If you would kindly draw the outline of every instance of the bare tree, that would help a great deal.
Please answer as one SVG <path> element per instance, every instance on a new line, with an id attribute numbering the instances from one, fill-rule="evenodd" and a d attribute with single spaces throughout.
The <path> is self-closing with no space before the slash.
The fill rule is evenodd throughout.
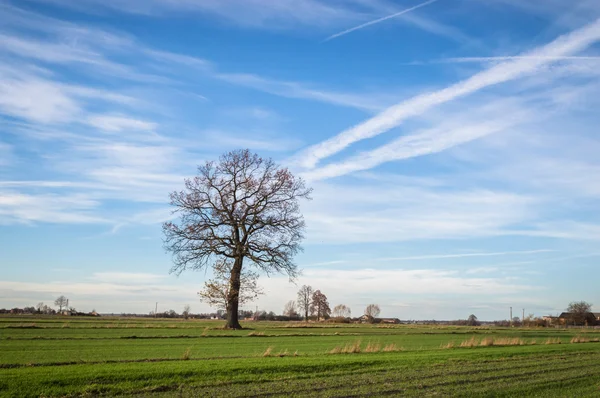
<path id="1" fill-rule="evenodd" d="M 587 324 L 587 320 L 590 312 L 591 312 L 592 304 L 584 301 L 578 302 L 572 302 L 568 305 L 567 310 L 569 314 L 570 318 L 574 325 L 582 325 Z"/>
<path id="2" fill-rule="evenodd" d="M 340 304 L 335 306 L 332 312 L 332 315 L 336 317 L 342 317 L 346 318 L 351 316 L 351 312 L 350 308 L 343 304 Z"/>
<path id="3" fill-rule="evenodd" d="M 365 309 L 364 314 L 369 317 L 369 318 L 372 322 L 380 313 L 380 308 L 378 304 L 369 304 Z"/>
<path id="4" fill-rule="evenodd" d="M 184 318 L 185 319 L 187 320 L 189 316 L 190 312 L 190 306 L 186 304 L 184 307 L 182 314 Z"/>
<path id="5" fill-rule="evenodd" d="M 231 280 L 231 274 L 233 265 L 231 261 L 222 260 L 218 260 L 213 267 L 214 277 L 205 283 L 204 288 L 198 293 L 200 300 L 215 308 L 227 311 L 228 298 L 230 297 Z M 243 270 L 240 277 L 240 284 L 238 298 L 238 304 L 242 305 L 255 300 L 259 295 L 264 294 L 263 289 L 257 283 L 259 275 L 251 270 Z"/>
<path id="6" fill-rule="evenodd" d="M 43 302 L 39 302 L 36 306 L 37 313 L 43 313 L 43 312 L 45 305 Z"/>
<path id="7" fill-rule="evenodd" d="M 480 324 L 477 317 L 473 314 L 472 314 L 468 317 L 467 321 L 467 325 L 470 326 L 479 326 Z"/>
<path id="8" fill-rule="evenodd" d="M 320 290 L 316 290 L 312 296 L 312 301 L 310 305 L 310 311 L 312 315 L 316 315 L 318 320 L 323 318 L 323 319 L 330 315 L 331 311 L 327 298 Z"/>
<path id="9" fill-rule="evenodd" d="M 299 208 L 299 199 L 308 199 L 311 192 L 301 178 L 296 178 L 287 168 L 281 168 L 270 159 L 263 159 L 247 150 L 237 150 L 222 155 L 218 163 L 208 162 L 198 168 L 198 174 L 194 179 L 185 179 L 185 190 L 171 193 L 171 204 L 180 216 L 179 223 L 168 222 L 163 225 L 166 250 L 172 252 L 174 265 L 170 271 L 179 274 L 188 269 L 199 270 L 211 265 L 219 258 L 233 261 L 230 277 L 230 286 L 227 299 L 227 328 L 241 329 L 238 318 L 239 297 L 242 272 L 245 260 L 255 267 L 267 273 L 276 272 L 286 273 L 292 280 L 297 274 L 297 268 L 292 259 L 299 250 L 305 224 Z"/>
<path id="10" fill-rule="evenodd" d="M 284 307 L 283 314 L 285 316 L 292 317 L 297 317 L 296 302 L 292 300 L 289 300 Z"/>
<path id="11" fill-rule="evenodd" d="M 304 316 L 306 321 L 308 320 L 308 317 L 312 300 L 312 298 L 314 291 L 312 287 L 307 285 L 303 285 L 298 292 L 298 304 L 299 310 L 304 312 Z"/>
<path id="12" fill-rule="evenodd" d="M 55 306 L 58 306 L 59 308 L 59 313 L 61 313 L 64 306 L 66 309 L 66 307 L 68 304 L 68 300 L 64 295 L 60 295 L 54 302 Z"/>

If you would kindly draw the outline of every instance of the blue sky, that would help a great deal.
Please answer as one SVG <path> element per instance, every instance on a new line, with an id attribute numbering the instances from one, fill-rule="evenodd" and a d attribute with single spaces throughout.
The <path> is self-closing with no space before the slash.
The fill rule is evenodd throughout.
<path id="1" fill-rule="evenodd" d="M 456 319 L 475 314 L 481 319 L 506 319 L 511 305 L 516 313 L 556 314 L 576 299 L 597 303 L 600 253 L 600 137 L 600 95 L 600 4 L 595 0 L 441 0 L 437 1 L 389 0 L 126 0 L 0 0 L 0 265 L 0 307 L 32 305 L 65 294 L 78 310 L 106 312 L 150 312 L 158 300 L 160 310 L 180 310 L 189 303 L 195 313 L 211 310 L 195 296 L 210 271 L 169 275 L 171 260 L 162 247 L 161 223 L 171 218 L 167 193 L 182 187 L 184 178 L 194 175 L 196 166 L 232 149 L 247 148 L 274 159 L 305 178 L 314 189 L 313 200 L 302 205 L 307 225 L 305 252 L 296 258 L 304 274 L 292 285 L 284 275 L 260 278 L 267 294 L 249 307 L 280 312 L 303 283 L 324 291 L 332 305 L 345 303 L 357 317 L 368 303 L 379 303 L 383 315 L 409 319 Z"/>

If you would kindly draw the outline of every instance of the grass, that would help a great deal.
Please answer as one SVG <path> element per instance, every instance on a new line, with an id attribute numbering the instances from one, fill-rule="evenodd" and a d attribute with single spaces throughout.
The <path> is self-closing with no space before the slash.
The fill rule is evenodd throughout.
<path id="1" fill-rule="evenodd" d="M 270 322 L 248 323 L 253 330 L 227 331 L 220 329 L 222 322 L 112 318 L 104 319 L 0 317 L 0 395 L 9 397 L 114 396 L 174 397 L 189 396 L 361 396 L 399 395 L 406 396 L 599 396 L 600 390 L 600 330 L 523 329 L 481 328 L 397 325 L 380 327 L 374 325 L 296 324 Z"/>

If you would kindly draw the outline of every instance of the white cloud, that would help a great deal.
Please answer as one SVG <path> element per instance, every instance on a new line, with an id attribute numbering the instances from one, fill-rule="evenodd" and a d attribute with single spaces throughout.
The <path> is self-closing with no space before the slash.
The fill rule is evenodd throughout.
<path id="1" fill-rule="evenodd" d="M 87 119 L 87 123 L 99 129 L 111 132 L 117 132 L 131 130 L 154 131 L 157 127 L 157 123 L 136 119 L 119 115 L 92 115 Z"/>
<path id="2" fill-rule="evenodd" d="M 535 254 L 552 252 L 556 251 L 551 249 L 539 249 L 537 250 L 514 251 L 496 252 L 481 252 L 467 253 L 447 254 L 427 255 L 415 256 L 395 257 L 379 258 L 373 261 L 407 261 L 420 260 L 443 259 L 457 258 L 478 257 L 489 257 L 519 255 Z"/>
<path id="3" fill-rule="evenodd" d="M 260 0 L 211 0 L 205 1 L 183 0 L 130 0 L 126 1 L 110 0 L 106 1 L 96 0 L 84 0 L 77 2 L 66 0 L 37 0 L 41 2 L 52 3 L 70 7 L 85 11 L 103 9 L 111 9 L 116 11 L 158 16 L 163 16 L 167 13 L 189 13 L 193 12 L 219 18 L 234 24 L 246 27 L 268 29 L 287 29 L 301 27 L 323 27 L 356 21 L 364 16 L 372 7 L 349 7 L 353 2 L 330 2 L 318 0 L 280 0 L 276 1 Z"/>
<path id="4" fill-rule="evenodd" d="M 372 118 L 340 133 L 334 137 L 310 147 L 301 154 L 299 161 L 301 165 L 312 168 L 322 159 L 326 158 L 344 149 L 355 142 L 376 136 L 397 126 L 410 117 L 418 116 L 439 105 L 474 93 L 487 87 L 514 80 L 532 73 L 552 62 L 547 57 L 569 56 L 585 49 L 600 39 L 600 19 L 596 21 L 570 33 L 562 36 L 550 43 L 524 54 L 527 58 L 510 61 L 499 64 L 476 74 L 467 79 L 443 89 L 417 96 L 389 108 Z"/>
<path id="5" fill-rule="evenodd" d="M 27 194 L 9 191 L 0 191 L 0 224 L 40 222 L 73 224 L 88 223 L 105 223 L 108 221 L 95 214 L 94 210 L 101 204 L 99 202 L 83 194 L 62 195 L 48 194 Z"/>
<path id="6" fill-rule="evenodd" d="M 0 142 L 0 166 L 5 166 L 11 163 L 12 157 L 13 156 L 12 151 L 12 146 L 2 142 Z"/>
<path id="7" fill-rule="evenodd" d="M 425 239 L 458 239 L 470 237 L 505 235 L 512 225 L 536 220 L 539 215 L 536 205 L 539 201 L 535 197 L 502 192 L 489 191 L 478 189 L 459 189 L 435 188 L 405 185 L 401 186 L 393 186 L 385 182 L 355 184 L 356 182 L 345 184 L 314 184 L 313 201 L 303 204 L 303 210 L 307 224 L 307 241 L 312 244 L 352 243 L 363 242 L 388 242 Z"/>
<path id="8" fill-rule="evenodd" d="M 154 284 L 163 282 L 170 277 L 166 274 L 136 273 L 124 272 L 96 272 L 89 278 L 100 283 L 109 283 L 133 285 L 144 284 Z"/>

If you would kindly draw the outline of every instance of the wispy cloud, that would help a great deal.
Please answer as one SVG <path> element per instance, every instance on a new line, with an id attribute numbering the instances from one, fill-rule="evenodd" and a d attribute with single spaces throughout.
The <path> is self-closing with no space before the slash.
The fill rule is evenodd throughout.
<path id="1" fill-rule="evenodd" d="M 280 0 L 276 1 L 260 0 L 236 0 L 202 1 L 176 0 L 167 1 L 161 0 L 139 0 L 117 1 L 85 0 L 74 2 L 67 0 L 36 0 L 40 2 L 50 3 L 86 12 L 102 10 L 107 10 L 161 17 L 166 14 L 175 15 L 184 13 L 202 15 L 242 27 L 272 30 L 284 30 L 308 27 L 319 28 L 338 25 L 358 20 L 370 11 L 373 7 L 359 7 L 351 2 L 331 2 L 319 0 Z"/>
<path id="2" fill-rule="evenodd" d="M 559 61 L 600 61 L 600 56 L 544 56 L 546 57 L 540 56 L 537 57 L 533 56 L 489 56 L 487 57 L 464 57 L 446 58 L 432 61 L 429 63 L 475 63 L 496 62 L 516 60 L 536 60 Z"/>
<path id="3" fill-rule="evenodd" d="M 345 184 L 337 183 L 314 183 L 314 199 L 303 207 L 307 224 L 307 241 L 311 244 L 350 244 L 360 242 L 394 242 L 427 239 L 464 239 L 468 237 L 488 237 L 508 234 L 512 226 L 533 221 L 539 217 L 539 212 L 536 208 L 537 198 L 529 196 L 490 190 L 439 187 L 435 188 L 409 184 L 395 185 L 385 181 L 370 183 L 363 181 L 352 181 Z"/>
<path id="4" fill-rule="evenodd" d="M 585 49 L 600 39 L 600 19 L 570 33 L 562 36 L 550 43 L 525 54 L 528 58 L 505 62 L 478 73 L 467 79 L 444 89 L 420 95 L 391 107 L 374 117 L 306 150 L 300 156 L 299 162 L 302 166 L 311 168 L 315 166 L 320 160 L 339 152 L 355 142 L 376 136 L 397 126 L 407 119 L 424 113 L 436 106 L 474 93 L 485 88 L 513 80 L 529 74 L 552 62 L 546 57 L 569 56 Z"/>
<path id="5" fill-rule="evenodd" d="M 557 251 L 552 249 L 540 249 L 536 250 L 515 251 L 493 252 L 477 252 L 471 253 L 449 254 L 424 255 L 418 256 L 392 257 L 375 259 L 377 261 L 407 261 L 420 260 L 443 259 L 459 258 L 478 257 L 493 257 L 502 256 L 525 255 L 547 253 Z"/>
<path id="6" fill-rule="evenodd" d="M 62 195 L 48 194 L 26 194 L 18 192 L 4 190 L 0 190 L 0 224 L 25 223 L 30 223 L 39 222 L 73 224 L 108 223 L 109 221 L 97 215 L 95 211 L 100 205 L 100 202 L 90 197 L 83 194 Z"/>
<path id="7" fill-rule="evenodd" d="M 86 122 L 92 126 L 99 128 L 99 129 L 111 132 L 119 132 L 125 130 L 133 130 L 152 131 L 157 128 L 157 123 L 136 119 L 117 114 L 115 115 L 94 115 L 89 117 Z"/>
<path id="8" fill-rule="evenodd" d="M 367 22 L 345 30 L 334 34 L 326 38 L 324 41 L 328 41 L 347 34 L 364 28 L 370 26 L 374 25 L 393 18 L 396 18 L 403 15 L 436 2 L 440 0 L 428 0 L 428 1 L 392 14 Z"/>
<path id="9" fill-rule="evenodd" d="M 469 142 L 485 136 L 503 131 L 528 120 L 532 115 L 532 111 L 514 108 L 505 100 L 486 105 L 484 110 L 479 110 L 483 115 L 477 115 L 478 109 L 470 109 L 468 117 L 478 119 L 467 122 L 458 118 L 451 119 L 434 128 L 421 131 L 401 137 L 373 150 L 364 152 L 339 162 L 328 164 L 322 167 L 303 173 L 304 177 L 310 180 L 316 180 L 335 177 L 362 170 L 367 170 L 389 161 L 405 159 L 441 152 L 455 146 Z M 486 121 L 485 114 L 491 109 L 498 111 L 499 115 Z M 511 112 L 501 112 L 510 108 Z"/>

